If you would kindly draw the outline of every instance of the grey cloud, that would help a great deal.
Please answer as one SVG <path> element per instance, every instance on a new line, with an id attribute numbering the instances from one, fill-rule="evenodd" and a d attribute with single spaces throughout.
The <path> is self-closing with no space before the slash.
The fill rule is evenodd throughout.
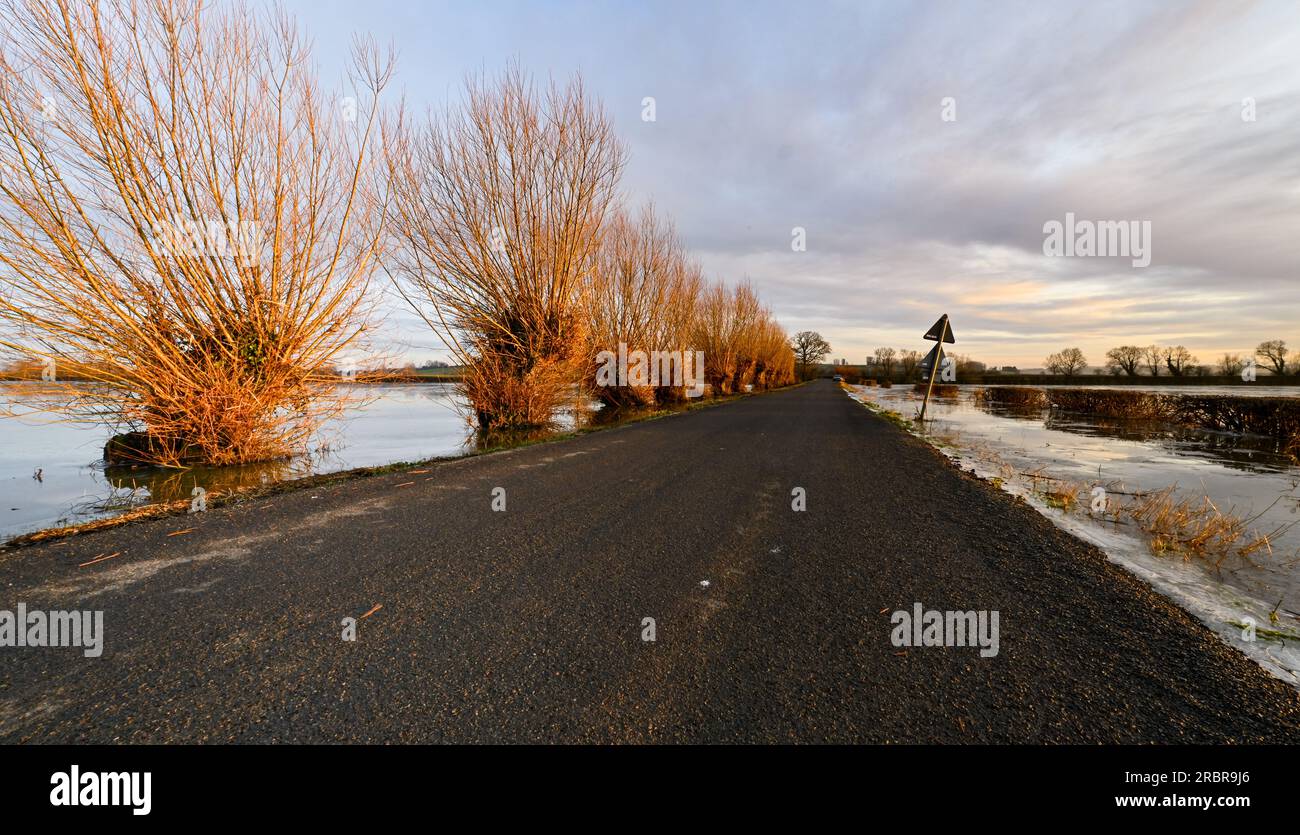
<path id="1" fill-rule="evenodd" d="M 845 357 L 907 337 L 944 309 L 952 314 L 965 351 L 1035 366 L 1052 342 L 1081 343 L 1093 355 L 1118 341 L 1201 339 L 1201 356 L 1275 335 L 1300 340 L 1300 289 L 1300 7 L 1292 2 L 986 2 L 866 3 L 442 4 L 422 23 L 407 16 L 389 25 L 384 11 L 407 8 L 396 0 L 381 0 L 360 9 L 345 3 L 303 14 L 316 40 L 344 44 L 351 30 L 371 30 L 403 49 L 402 77 L 410 99 L 440 104 L 465 70 L 497 67 L 513 55 L 540 75 L 580 70 L 614 115 L 633 155 L 625 180 L 629 202 L 651 197 L 677 220 L 682 235 L 712 275 L 751 278 L 789 329 L 820 329 Z M 1042 256 L 1043 224 L 1068 212 L 1082 219 L 1151 220 L 1154 234 L 1152 267 L 1137 270 L 1116 259 L 1049 259 Z M 807 228 L 809 252 L 790 253 L 790 232 L 795 225 Z M 956 97 L 958 122 L 940 121 L 940 99 Z M 656 97 L 658 121 L 640 121 L 641 98 Z M 1241 99 L 1256 98 L 1257 121 L 1241 121 Z M 999 288 L 1039 288 L 999 303 Z M 952 297 L 934 298 L 935 286 L 952 289 Z"/>

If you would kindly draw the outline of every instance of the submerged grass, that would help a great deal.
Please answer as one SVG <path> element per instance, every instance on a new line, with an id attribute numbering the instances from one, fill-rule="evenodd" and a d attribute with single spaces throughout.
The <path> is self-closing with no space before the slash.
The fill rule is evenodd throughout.
<path id="1" fill-rule="evenodd" d="M 1290 633 L 1279 630 L 1260 627 L 1257 625 L 1253 625 L 1254 630 L 1256 637 L 1283 642 L 1289 640 L 1300 640 L 1300 634 Z M 1225 621 L 1229 625 L 1243 630 L 1249 628 L 1245 622 L 1235 621 Z"/>
<path id="2" fill-rule="evenodd" d="M 1077 504 L 1077 498 L 1081 488 L 1079 485 L 1064 485 L 1055 489 L 1044 491 L 1040 494 L 1051 507 L 1063 510 L 1072 510 Z"/>
<path id="3" fill-rule="evenodd" d="M 977 401 L 985 403 L 1011 407 L 1032 408 L 1042 408 L 1048 405 L 1045 390 L 1018 386 L 991 386 L 975 390 L 974 396 Z"/>
<path id="4" fill-rule="evenodd" d="M 1032 491 L 1050 507 L 1066 512 L 1081 511 L 1098 520 L 1118 524 L 1131 524 L 1141 533 L 1151 553 L 1158 556 L 1175 555 L 1188 560 L 1197 560 L 1218 568 L 1230 557 L 1249 562 L 1259 553 L 1273 555 L 1272 542 L 1292 527 L 1288 524 L 1265 534 L 1253 529 L 1251 524 L 1263 514 L 1245 518 L 1231 511 L 1222 511 L 1209 496 L 1179 496 L 1176 485 L 1149 492 L 1126 492 L 1115 485 L 1085 484 L 1056 479 L 1039 472 L 1015 473 L 1031 481 Z M 1100 485 L 1106 492 L 1106 508 L 1097 512 L 1079 504 L 1079 493 L 1089 493 Z M 1052 486 L 1041 489 L 1037 486 L 1040 480 L 1046 480 Z"/>
<path id="5" fill-rule="evenodd" d="M 1004 461 L 991 449 L 983 448 L 972 451 L 978 460 L 995 468 L 1000 475 L 989 479 L 999 490 L 1014 482 L 1049 507 L 1067 513 L 1079 512 L 1110 523 L 1132 525 L 1142 536 L 1154 555 L 1176 555 L 1188 560 L 1197 560 L 1217 568 L 1230 558 L 1251 561 L 1260 554 L 1273 555 L 1272 543 L 1291 528 L 1290 524 L 1268 532 L 1259 532 L 1251 526 L 1267 510 L 1248 518 L 1221 509 L 1208 497 L 1180 496 L 1175 485 L 1153 492 L 1126 492 L 1121 485 L 1076 482 L 1051 476 L 1041 471 L 1022 472 Z M 1008 405 L 1032 406 L 1039 397 L 1046 404 L 1047 391 L 1028 387 L 990 387 L 995 389 L 993 397 Z M 913 432 L 914 424 L 899 415 L 867 401 L 859 401 L 870 410 Z M 1086 498 L 1096 486 L 1103 486 L 1108 497 L 1105 510 L 1094 514 Z M 956 439 L 924 434 L 924 438 L 935 447 L 957 447 Z M 1124 395 L 1141 395 L 1146 393 L 1125 391 Z"/>
<path id="6" fill-rule="evenodd" d="M 853 398 L 862 406 L 874 414 L 907 431 L 912 432 L 915 428 L 913 422 L 897 411 L 891 410 L 865 400 Z M 840 387 L 847 392 L 851 392 L 852 388 L 847 384 L 841 382 Z"/>
<path id="7" fill-rule="evenodd" d="M 932 396 L 939 397 L 955 397 L 959 395 L 960 389 L 956 384 L 945 384 L 935 383 L 932 388 Z M 931 388 L 927 382 L 918 382 L 913 385 L 913 390 L 923 394 Z"/>
<path id="8" fill-rule="evenodd" d="M 1175 488 L 1170 487 L 1163 490 L 1133 497 L 1123 509 L 1147 536 L 1153 554 L 1174 553 L 1188 558 L 1195 557 L 1207 559 L 1217 567 L 1228 557 L 1233 555 L 1247 560 L 1260 551 L 1272 556 L 1272 540 L 1289 529 L 1289 525 L 1267 533 L 1252 532 L 1249 525 L 1258 516 L 1247 519 L 1221 511 L 1208 496 L 1197 498 L 1175 496 Z"/>
<path id="9" fill-rule="evenodd" d="M 1241 434 L 1251 434 L 1273 437 L 1282 442 L 1282 452 L 1300 461 L 1300 398 L 1168 393 L 1117 389 L 1041 388 L 1014 386 L 990 386 L 976 391 L 978 402 L 1012 408 L 1053 408 L 1061 411 L 1108 418 L 1159 421 L 1188 427 Z"/>

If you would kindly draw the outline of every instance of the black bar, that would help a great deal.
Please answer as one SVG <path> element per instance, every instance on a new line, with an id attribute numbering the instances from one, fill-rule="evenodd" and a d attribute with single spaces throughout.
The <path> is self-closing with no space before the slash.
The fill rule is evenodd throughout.
<path id="1" fill-rule="evenodd" d="M 299 821 L 335 822 L 374 814 L 376 823 L 399 813 L 465 812 L 484 821 L 510 810 L 535 812 L 538 820 L 584 820 L 610 801 L 685 811 L 695 806 L 750 815 L 769 806 L 824 815 L 836 808 L 869 820 L 886 811 L 918 815 L 926 821 L 949 818 L 1052 823 L 1091 819 L 1179 821 L 1192 817 L 1222 825 L 1261 812 L 1281 822 L 1293 813 L 1294 752 L 1280 747 L 990 747 L 728 748 L 436 747 L 251 746 L 93 747 L 6 747 L 0 760 L 0 779 L 9 820 L 21 812 L 43 821 L 115 821 L 130 826 L 160 822 L 213 823 L 257 820 L 265 810 L 277 810 Z M 136 816 L 130 806 L 52 806 L 52 775 L 75 766 L 84 780 L 87 772 L 150 772 L 150 813 Z M 1167 805 L 1167 798 L 1210 798 L 1211 806 Z M 1145 802 L 1154 801 L 1154 808 L 1135 809 L 1120 803 Z M 1242 805 L 1219 805 L 1242 797 Z"/>

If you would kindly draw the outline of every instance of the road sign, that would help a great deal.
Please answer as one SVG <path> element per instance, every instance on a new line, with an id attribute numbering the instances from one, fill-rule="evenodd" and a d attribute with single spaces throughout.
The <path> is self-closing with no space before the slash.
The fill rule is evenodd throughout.
<path id="1" fill-rule="evenodd" d="M 924 374 L 928 375 L 931 369 L 937 364 L 941 367 L 945 355 L 940 344 L 936 344 L 921 362 L 918 367 Z"/>
<path id="2" fill-rule="evenodd" d="M 919 416 L 919 421 L 924 421 L 929 399 L 933 388 L 935 376 L 943 360 L 942 343 L 955 343 L 949 324 L 947 314 L 943 314 L 924 336 L 925 339 L 938 342 L 923 362 L 921 366 L 924 370 L 928 370 L 929 381 Z"/>
<path id="3" fill-rule="evenodd" d="M 948 343 L 955 343 L 955 339 L 947 322 L 948 317 L 945 313 L 927 332 L 923 338 L 932 341 L 940 341 Z"/>

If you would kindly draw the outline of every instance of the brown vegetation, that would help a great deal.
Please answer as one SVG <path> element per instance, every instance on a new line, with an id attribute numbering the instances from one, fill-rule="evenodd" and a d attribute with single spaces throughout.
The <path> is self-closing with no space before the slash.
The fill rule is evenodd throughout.
<path id="1" fill-rule="evenodd" d="M 609 406 L 649 406 L 655 404 L 659 368 L 653 368 L 655 380 L 647 372 L 633 384 L 618 386 L 596 386 L 599 366 L 595 359 L 602 353 L 668 351 L 686 349 L 694 302 L 701 284 L 698 271 L 686 262 L 685 255 L 670 224 L 656 216 L 652 207 L 647 206 L 636 220 L 620 213 L 613 219 L 586 288 L 587 318 L 590 323 L 586 383 L 595 395 Z"/>
<path id="2" fill-rule="evenodd" d="M 1045 408 L 1048 404 L 1046 391 L 1042 389 L 1022 386 L 989 386 L 977 390 L 975 394 L 976 399 L 986 403 L 1016 408 Z"/>
<path id="3" fill-rule="evenodd" d="M 287 16 L 265 19 L 243 8 L 216 9 L 193 0 L 74 2 L 70 0 L 10 0 L 0 11 L 7 37 L 0 60 L 0 315 L 0 347 L 49 368 L 45 407 L 70 417 L 139 429 L 151 440 L 141 447 L 150 463 L 177 464 L 191 459 L 220 464 L 269 459 L 298 451 L 322 419 L 342 408 L 341 394 L 322 382 L 337 355 L 365 333 L 370 314 L 365 290 L 377 256 L 381 208 L 371 173 L 369 148 L 378 98 L 392 67 L 368 46 L 353 55 L 361 104 L 348 121 L 313 79 L 308 48 Z M 69 386 L 72 379 L 92 380 L 97 386 Z"/>
<path id="4" fill-rule="evenodd" d="M 362 341 L 375 324 L 370 277 L 382 268 L 461 362 L 457 377 L 481 431 L 547 426 L 580 385 L 591 385 L 594 356 L 619 347 L 705 357 L 702 375 L 716 395 L 791 383 L 795 360 L 787 337 L 748 282 L 709 284 L 683 250 L 670 223 L 648 208 L 634 218 L 617 214 L 624 151 L 605 112 L 576 79 L 540 89 L 517 67 L 492 80 L 471 79 L 462 104 L 418 124 L 401 110 L 383 120 L 378 104 L 393 65 L 367 43 L 355 47 L 352 97 L 326 95 L 313 77 L 309 52 L 289 17 L 187 0 L 75 2 L 71 0 L 7 0 L 0 13 L 7 37 L 0 60 L 0 345 L 16 379 L 38 379 L 41 405 L 65 416 L 104 423 L 123 432 L 106 447 L 113 455 L 159 465 L 232 464 L 281 458 L 301 451 L 322 422 L 353 401 L 345 382 L 414 379 L 413 371 L 340 373 L 345 356 L 375 362 Z M 609 405 L 647 406 L 686 398 L 689 378 L 599 390 Z"/>
<path id="5" fill-rule="evenodd" d="M 863 370 L 857 366 L 843 365 L 838 365 L 833 368 L 834 375 L 842 378 L 842 382 L 852 385 L 867 384 L 863 377 Z M 874 386 L 876 381 L 871 380 L 869 385 Z"/>
<path id="6" fill-rule="evenodd" d="M 1150 550 L 1155 554 L 1173 553 L 1189 557 L 1204 558 L 1219 566 L 1229 555 L 1247 559 L 1257 552 L 1271 553 L 1271 541 L 1280 531 L 1267 535 L 1250 530 L 1250 521 L 1222 511 L 1206 496 L 1199 499 L 1177 497 L 1172 487 L 1164 490 L 1134 497 L 1122 510 L 1131 517 L 1148 538 Z"/>
<path id="7" fill-rule="evenodd" d="M 1171 416 L 1166 396 L 1147 392 L 1122 389 L 1081 389 L 1077 388 L 1061 389 L 1052 388 L 1046 391 L 1047 400 L 1052 407 L 1066 411 L 1106 417 L 1141 419 L 1166 419 Z"/>
<path id="8" fill-rule="evenodd" d="M 539 93 L 530 79 L 516 67 L 493 82 L 470 80 L 465 103 L 448 117 L 414 129 L 402 115 L 385 126 L 385 148 L 394 200 L 395 274 L 404 296 L 465 365 L 461 383 L 481 432 L 547 426 L 578 384 L 612 407 L 645 407 L 684 399 L 692 379 L 657 379 L 641 375 L 605 386 L 599 357 L 620 353 L 704 354 L 703 377 L 715 394 L 788 383 L 794 362 L 785 336 L 748 283 L 708 285 L 682 248 L 671 223 L 648 206 L 634 217 L 619 211 L 615 198 L 625 153 L 599 103 L 587 96 L 579 78 Z"/>
<path id="9" fill-rule="evenodd" d="M 1185 426 L 1228 432 L 1254 434 L 1274 437 L 1284 442 L 1284 450 L 1294 457 L 1300 457 L 1300 399 L 1219 395 L 1183 394 L 1115 389 L 1049 388 L 990 386 L 979 390 L 975 396 L 983 402 L 1011 407 L 1043 408 L 1047 407 L 1099 417 L 1141 420 L 1158 420 Z"/>
<path id="10" fill-rule="evenodd" d="M 760 303 L 751 285 L 746 281 L 731 289 L 718 283 L 704 291 L 692 329 L 692 345 L 704 352 L 705 365 L 704 378 L 712 393 L 722 395 L 745 390 L 747 386 L 766 387 L 785 385 L 794 380 L 794 355 L 783 332 Z"/>
<path id="11" fill-rule="evenodd" d="M 539 92 L 531 79 L 516 67 L 494 80 L 470 79 L 464 101 L 443 118 L 430 117 L 421 127 L 410 125 L 404 114 L 385 125 L 385 151 L 393 197 L 394 271 L 406 298 L 466 367 L 461 384 L 482 430 L 547 425 L 582 370 L 589 345 L 583 310 L 583 279 L 596 266 L 606 222 L 612 212 L 625 153 L 604 110 L 587 94 L 579 77 Z"/>

